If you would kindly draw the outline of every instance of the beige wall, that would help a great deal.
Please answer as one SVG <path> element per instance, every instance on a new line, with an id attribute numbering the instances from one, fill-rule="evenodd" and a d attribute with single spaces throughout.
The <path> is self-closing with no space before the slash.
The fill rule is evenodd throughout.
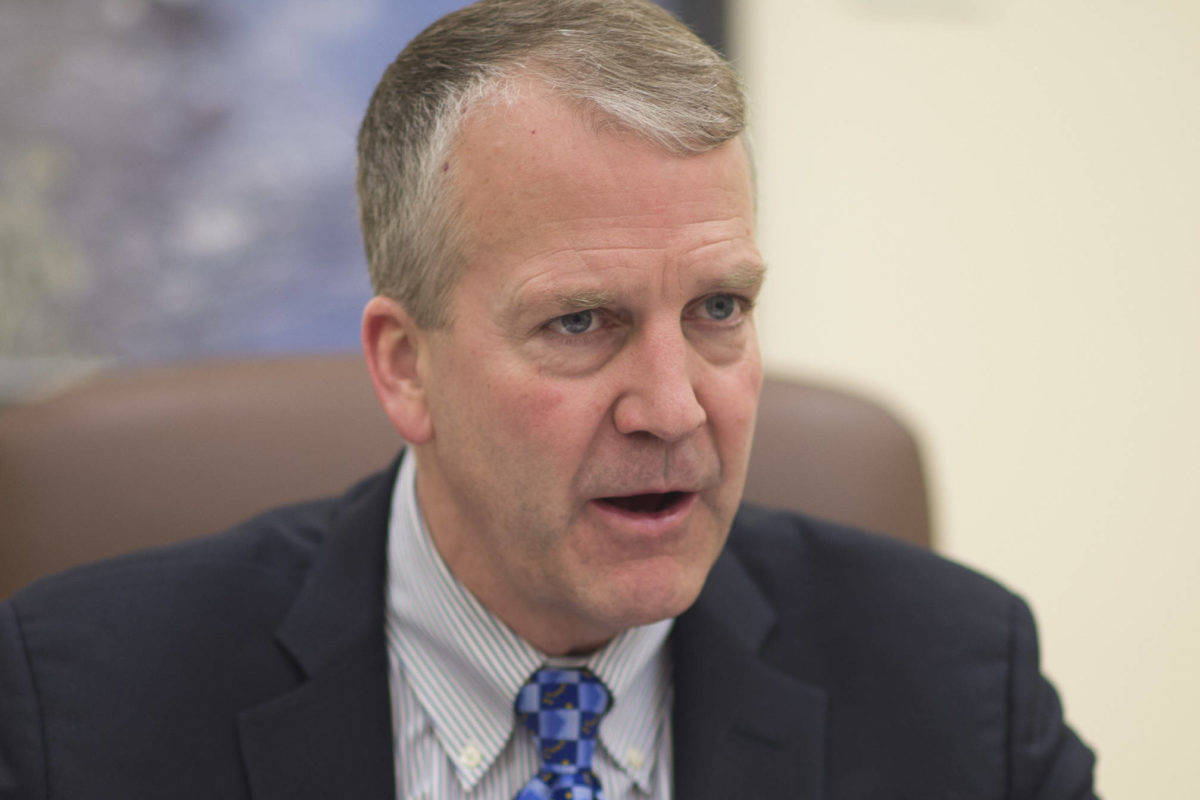
<path id="1" fill-rule="evenodd" d="M 1200 4 L 1196 0 L 733 0 L 735 55 L 750 82 L 760 175 L 761 241 L 772 272 L 759 320 L 769 367 L 835 378 L 883 397 L 922 432 L 935 485 L 942 550 L 999 578 L 1030 600 L 1041 623 L 1045 669 L 1063 691 L 1070 718 L 1100 752 L 1099 787 L 1109 797 L 1179 797 L 1200 787 L 1197 722 L 1200 705 Z"/>

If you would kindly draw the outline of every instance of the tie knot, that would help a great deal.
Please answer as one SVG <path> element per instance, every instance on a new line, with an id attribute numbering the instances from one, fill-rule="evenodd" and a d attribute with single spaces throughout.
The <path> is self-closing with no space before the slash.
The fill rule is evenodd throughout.
<path id="1" fill-rule="evenodd" d="M 543 769 L 561 775 L 590 770 L 599 722 L 611 705 L 611 696 L 603 683 L 587 669 L 561 669 L 546 668 L 536 671 L 518 693 L 515 709 L 519 719 L 537 737 Z"/>

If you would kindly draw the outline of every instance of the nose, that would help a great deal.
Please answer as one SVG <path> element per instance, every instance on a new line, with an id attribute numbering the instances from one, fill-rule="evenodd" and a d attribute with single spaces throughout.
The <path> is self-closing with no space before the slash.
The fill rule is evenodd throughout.
<path id="1" fill-rule="evenodd" d="M 644 330 L 642 336 L 626 351 L 624 385 L 613 411 L 615 427 L 622 434 L 648 433 L 666 442 L 677 442 L 702 426 L 707 421 L 707 413 L 698 398 L 690 361 L 695 357 L 677 321 L 672 329 L 657 331 Z"/>

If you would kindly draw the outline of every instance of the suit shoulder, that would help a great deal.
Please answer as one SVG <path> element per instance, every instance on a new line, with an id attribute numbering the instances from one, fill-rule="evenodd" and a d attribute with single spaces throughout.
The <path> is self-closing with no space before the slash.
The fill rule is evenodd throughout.
<path id="1" fill-rule="evenodd" d="M 272 509 L 218 534 L 128 553 L 70 569 L 37 581 L 14 595 L 11 601 L 19 608 L 34 608 L 54 604 L 56 599 L 83 598 L 118 591 L 133 584 L 152 583 L 164 588 L 175 582 L 187 582 L 196 577 L 211 579 L 224 575 L 231 579 L 239 575 L 248 580 L 280 578 L 305 570 L 327 532 L 334 501 L 324 500 Z"/>
<path id="2" fill-rule="evenodd" d="M 992 579 L 918 547 L 801 515 L 746 507 L 739 514 L 730 536 L 730 550 L 772 607 L 775 622 L 760 651 L 769 664 L 792 678 L 820 688 L 828 702 L 831 751 L 839 754 L 830 785 L 855 783 L 866 796 L 881 796 L 910 785 L 910 796 L 975 797 L 1008 795 L 1024 797 L 1090 797 L 1092 755 L 1065 724 L 1056 692 L 1039 672 L 1036 627 L 1026 603 Z M 865 776 L 861 764 L 881 764 L 875 776 Z"/>
<path id="3" fill-rule="evenodd" d="M 222 636 L 221 627 L 237 619 L 237 627 L 263 629 L 276 625 L 298 592 L 323 543 L 328 539 L 337 517 L 363 493 L 366 480 L 340 497 L 306 502 L 269 510 L 219 534 L 113 557 L 46 577 L 17 592 L 7 602 L 35 642 L 40 631 L 51 640 L 70 634 L 88 636 L 88 630 L 102 630 L 126 643 L 140 639 L 146 630 L 185 629 L 195 642 L 207 635 Z"/>
<path id="4" fill-rule="evenodd" d="M 116 557 L 39 580 L 0 604 L 0 690 L 7 680 L 12 708 L 18 716 L 0 727 L 0 738 L 17 737 L 28 754 L 44 751 L 44 759 L 75 775 L 88 774 L 81 764 L 112 759 L 123 741 L 136 743 L 139 754 L 160 760 L 173 746 L 195 748 L 197 740 L 227 747 L 231 721 L 239 711 L 294 685 L 299 672 L 274 636 L 311 570 L 339 512 L 340 502 L 325 500 L 271 510 L 218 535 Z M 164 726 L 162 708 L 170 711 L 166 718 L 186 720 L 184 726 Z M 110 741 L 103 738 L 106 731 L 121 732 Z M 45 772 L 34 763 L 29 775 Z"/>
<path id="5" fill-rule="evenodd" d="M 168 625 L 172 617 L 192 633 L 206 632 L 218 635 L 233 619 L 246 626 L 274 626 L 291 603 L 342 516 L 349 513 L 394 478 L 394 468 L 368 477 L 339 496 L 286 506 L 264 512 L 220 534 L 118 556 L 41 579 L 13 595 L 8 601 L 17 618 L 31 630 L 86 632 L 88 623 L 125 634 L 125 642 L 140 638 L 143 626 L 151 622 Z"/>
<path id="6" fill-rule="evenodd" d="M 928 550 L 892 538 L 804 515 L 746 505 L 738 511 L 729 545 L 768 596 L 786 606 L 790 598 L 803 596 L 806 602 L 831 602 L 843 608 L 866 603 L 943 619 L 956 615 L 990 618 L 1006 626 L 1019 600 L 995 580 Z M 796 592 L 801 583 L 807 591 Z"/>

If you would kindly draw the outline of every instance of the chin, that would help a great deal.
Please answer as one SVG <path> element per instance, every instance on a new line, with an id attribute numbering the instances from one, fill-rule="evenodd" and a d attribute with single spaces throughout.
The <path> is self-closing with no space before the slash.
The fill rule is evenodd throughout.
<path id="1" fill-rule="evenodd" d="M 695 602 L 704 584 L 710 564 L 685 567 L 672 563 L 668 569 L 646 565 L 634 575 L 626 575 L 611 582 L 610 586 L 619 590 L 609 598 L 614 630 L 619 630 L 653 623 L 682 614 Z"/>

